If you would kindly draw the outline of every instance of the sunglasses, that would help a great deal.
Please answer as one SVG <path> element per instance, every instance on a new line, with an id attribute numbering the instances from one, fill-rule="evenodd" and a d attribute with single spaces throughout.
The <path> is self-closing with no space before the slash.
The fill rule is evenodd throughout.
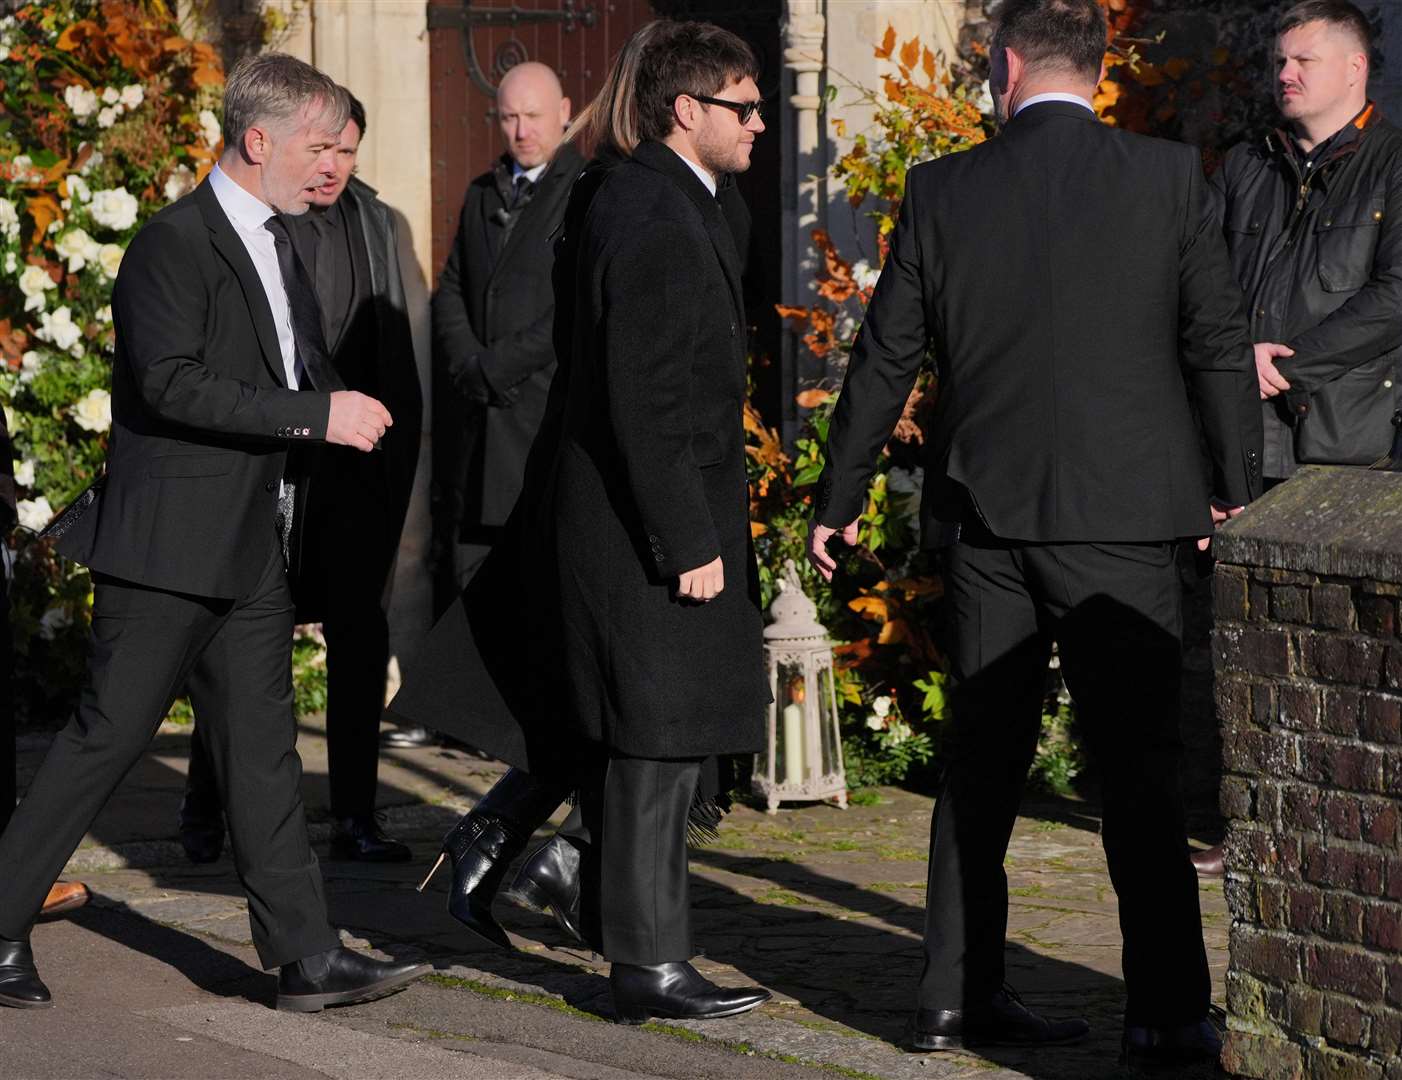
<path id="1" fill-rule="evenodd" d="M 762 116 L 762 101 L 739 102 L 713 97 L 697 95 L 687 95 L 692 96 L 695 100 L 702 103 L 724 107 L 736 113 L 742 126 L 748 123 L 752 117 Z"/>

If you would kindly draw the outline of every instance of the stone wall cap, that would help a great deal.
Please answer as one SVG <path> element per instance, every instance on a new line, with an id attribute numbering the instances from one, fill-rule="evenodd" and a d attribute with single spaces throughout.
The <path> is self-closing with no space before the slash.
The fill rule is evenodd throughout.
<path id="1" fill-rule="evenodd" d="M 1216 532 L 1213 546 L 1215 558 L 1221 562 L 1402 584 L 1402 473 L 1370 470 L 1362 467 L 1306 466 L 1287 482 L 1277 486 Z"/>

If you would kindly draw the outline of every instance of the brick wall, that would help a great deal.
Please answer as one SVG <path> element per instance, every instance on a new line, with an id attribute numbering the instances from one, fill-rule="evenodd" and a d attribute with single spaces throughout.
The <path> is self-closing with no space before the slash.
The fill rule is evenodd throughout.
<path id="1" fill-rule="evenodd" d="M 1233 1075 L 1265 1079 L 1328 1077 L 1334 1080 L 1402 1080 L 1402 659 L 1401 585 L 1360 578 L 1228 563 L 1219 565 L 1214 581 L 1216 697 L 1223 738 L 1222 811 L 1228 820 L 1226 893 L 1232 921 L 1227 987 L 1229 1026 L 1224 1063 Z"/>

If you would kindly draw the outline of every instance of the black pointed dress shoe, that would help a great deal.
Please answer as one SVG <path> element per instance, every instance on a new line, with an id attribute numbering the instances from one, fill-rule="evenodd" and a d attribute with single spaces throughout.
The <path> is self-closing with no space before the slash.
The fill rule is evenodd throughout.
<path id="1" fill-rule="evenodd" d="M 0 938 L 0 1005 L 17 1008 L 43 1008 L 53 1006 L 51 994 L 39 976 L 28 939 L 14 940 Z"/>
<path id="2" fill-rule="evenodd" d="M 651 1018 L 698 1020 L 726 1017 L 748 1012 L 771 998 L 770 992 L 759 987 L 722 988 L 706 979 L 688 962 L 673 962 L 656 965 L 612 964 L 609 979 L 616 1019 L 623 1024 L 643 1024 Z"/>
<path id="3" fill-rule="evenodd" d="M 418 726 L 399 726 L 384 731 L 380 737 L 380 745 L 385 748 L 398 749 L 416 749 L 434 747 L 440 744 L 440 736 L 426 727 Z"/>
<path id="4" fill-rule="evenodd" d="M 410 861 L 412 854 L 410 849 L 403 843 L 388 836 L 383 832 L 375 815 L 342 818 L 335 822 L 330 847 L 332 857 L 338 859 L 374 863 L 393 863 Z"/>
<path id="5" fill-rule="evenodd" d="M 225 837 L 225 825 L 222 812 L 218 806 L 203 806 L 187 791 L 182 801 L 179 817 L 179 838 L 189 861 L 196 864 L 205 864 L 217 861 L 222 853 Z"/>
<path id="6" fill-rule="evenodd" d="M 325 1008 L 368 1002 L 396 993 L 432 970 L 430 965 L 386 962 L 343 948 L 336 948 L 283 966 L 279 974 L 276 1006 L 278 1010 L 301 1012 L 319 1012 Z"/>
<path id="7" fill-rule="evenodd" d="M 1122 1039 L 1122 1065 L 1172 1066 L 1214 1062 L 1220 1058 L 1222 1050 L 1222 1038 L 1216 1026 L 1207 1018 L 1193 1024 L 1162 1027 L 1127 1025 Z"/>
<path id="8" fill-rule="evenodd" d="M 573 842 L 558 834 L 534 851 L 522 864 L 506 897 L 519 905 L 541 912 L 549 911 L 563 932 L 581 945 L 586 944 L 581 928 L 580 909 L 581 896 L 580 879 L 581 851 Z"/>
<path id="9" fill-rule="evenodd" d="M 1070 1044 L 1082 1039 L 1090 1032 L 1089 1024 L 1083 1019 L 1052 1021 L 1031 1012 L 1011 988 L 1006 987 L 996 993 L 988 1008 L 979 1011 L 919 1009 L 908 1028 L 906 1041 L 917 1051 L 957 1050 L 978 1046 L 1046 1046 Z"/>

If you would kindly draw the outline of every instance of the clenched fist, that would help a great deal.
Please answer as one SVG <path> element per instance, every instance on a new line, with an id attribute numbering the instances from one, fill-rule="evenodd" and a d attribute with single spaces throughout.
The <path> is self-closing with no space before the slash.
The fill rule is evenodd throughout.
<path id="1" fill-rule="evenodd" d="M 356 391 L 335 391 L 330 394 L 330 409 L 326 438 L 328 443 L 349 446 L 365 452 L 373 450 L 393 421 L 388 411 L 378 400 Z"/>
<path id="2" fill-rule="evenodd" d="M 713 599 L 724 590 L 724 574 L 722 559 L 718 557 L 703 566 L 683 573 L 679 575 L 678 595 L 699 602 L 705 602 Z"/>

